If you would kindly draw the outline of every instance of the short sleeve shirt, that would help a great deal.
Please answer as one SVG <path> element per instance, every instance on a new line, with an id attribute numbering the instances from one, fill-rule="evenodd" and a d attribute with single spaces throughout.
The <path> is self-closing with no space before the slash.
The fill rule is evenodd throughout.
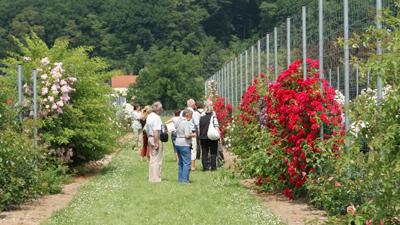
<path id="1" fill-rule="evenodd" d="M 134 111 L 132 114 L 132 128 L 135 129 L 142 129 L 142 124 L 140 123 L 141 113 L 141 112 Z"/>
<path id="2" fill-rule="evenodd" d="M 153 131 L 153 130 L 157 130 L 161 131 L 162 125 L 161 117 L 155 113 L 153 112 L 149 114 L 146 120 L 147 132 L 148 135 L 150 136 L 154 136 Z"/>
<path id="3" fill-rule="evenodd" d="M 178 146 L 190 146 L 191 144 L 191 138 L 187 138 L 184 136 L 190 135 L 192 132 L 190 125 L 190 121 L 188 121 L 184 118 L 180 118 L 180 119 L 177 123 L 176 136 L 175 145 Z"/>

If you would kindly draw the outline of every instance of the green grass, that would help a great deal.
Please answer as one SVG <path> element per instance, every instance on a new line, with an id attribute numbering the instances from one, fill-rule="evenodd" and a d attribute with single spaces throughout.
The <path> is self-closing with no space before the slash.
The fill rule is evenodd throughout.
<path id="1" fill-rule="evenodd" d="M 158 184 L 150 184 L 147 179 L 148 167 L 147 162 L 141 162 L 137 152 L 133 152 L 129 146 L 124 147 L 109 166 L 86 185 L 82 187 L 68 207 L 56 213 L 44 224 L 48 225 L 59 224 L 72 225 L 86 224 L 90 225 L 99 224 L 111 225 L 124 224 L 136 224 L 140 225 L 155 224 L 185 224 L 238 224 L 242 225 L 249 224 L 281 224 L 280 220 L 265 208 L 259 200 L 252 196 L 226 171 L 208 172 L 197 171 L 191 174 L 191 185 L 177 184 L 177 166 L 173 154 L 172 147 L 169 143 L 164 150 L 163 182 Z"/>

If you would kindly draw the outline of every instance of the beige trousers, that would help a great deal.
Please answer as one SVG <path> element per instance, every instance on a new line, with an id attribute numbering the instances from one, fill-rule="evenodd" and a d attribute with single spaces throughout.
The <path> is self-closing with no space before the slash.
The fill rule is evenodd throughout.
<path id="1" fill-rule="evenodd" d="M 150 149 L 150 153 L 149 170 L 149 182 L 161 182 L 161 173 L 162 165 L 163 153 L 163 149 L 162 142 L 160 142 L 160 145 L 158 150 L 155 149 L 154 141 L 154 137 L 149 137 L 148 140 L 149 145 Z"/>
<path id="2" fill-rule="evenodd" d="M 192 161 L 196 160 L 197 156 L 197 141 L 196 137 L 192 137 L 192 144 L 191 155 L 191 159 Z"/>
<path id="3" fill-rule="evenodd" d="M 140 150 L 142 148 L 143 142 L 143 130 L 141 129 L 137 129 L 133 128 L 133 146 L 138 150 Z"/>

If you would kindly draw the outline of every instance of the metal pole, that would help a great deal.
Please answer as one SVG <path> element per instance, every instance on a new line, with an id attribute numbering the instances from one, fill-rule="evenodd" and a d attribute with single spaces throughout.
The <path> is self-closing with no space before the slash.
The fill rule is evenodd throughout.
<path id="1" fill-rule="evenodd" d="M 234 69 L 235 73 L 235 107 L 237 107 L 238 101 L 238 84 L 237 86 L 238 82 L 237 84 L 238 78 L 237 80 L 238 76 L 238 69 L 237 71 L 238 61 L 236 56 L 235 58 L 235 67 L 234 65 L 235 71 Z"/>
<path id="2" fill-rule="evenodd" d="M 249 82 L 248 84 L 248 50 L 246 50 L 245 53 L 245 76 L 246 90 L 247 90 Z"/>
<path id="3" fill-rule="evenodd" d="M 255 69 L 254 66 L 255 68 L 254 61 L 254 47 L 252 44 L 251 49 L 251 81 L 253 84 L 254 78 Z"/>
<path id="4" fill-rule="evenodd" d="M 287 65 L 288 69 L 291 63 L 291 19 L 289 18 L 287 18 Z"/>
<path id="5" fill-rule="evenodd" d="M 274 80 L 276 81 L 278 77 L 278 46 L 277 46 L 278 44 L 277 37 L 278 39 L 277 34 L 277 29 L 275 26 L 274 31 L 274 66 L 275 74 L 275 78 Z"/>
<path id="6" fill-rule="evenodd" d="M 307 78 L 307 39 L 306 30 L 307 32 L 306 25 L 306 6 L 303 6 L 302 9 L 302 27 L 303 33 L 302 31 L 303 41 L 303 80 L 306 80 Z"/>
<path id="7" fill-rule="evenodd" d="M 23 99 L 22 88 L 22 65 L 19 64 L 17 68 L 18 72 L 18 103 L 21 107 Z M 20 112 L 19 115 L 20 122 L 24 121 L 23 120 L 23 116 Z"/>
<path id="8" fill-rule="evenodd" d="M 357 63 L 356 68 L 356 95 L 358 98 L 359 92 L 359 66 Z"/>
<path id="9" fill-rule="evenodd" d="M 329 72 L 329 86 L 332 86 L 332 70 L 330 67 Z"/>
<path id="10" fill-rule="evenodd" d="M 270 34 L 267 34 L 266 37 L 266 69 L 267 81 L 271 80 L 270 79 L 270 44 L 269 46 L 270 40 Z"/>
<path id="11" fill-rule="evenodd" d="M 230 63 L 230 67 L 231 65 L 230 70 L 231 74 L 230 83 L 231 84 L 230 87 L 230 104 L 232 105 L 234 104 L 233 100 L 234 102 L 234 84 L 233 86 L 234 81 L 233 76 L 234 76 L 234 72 L 233 65 L 234 67 L 233 63 L 234 65 L 233 59 Z"/>
<path id="12" fill-rule="evenodd" d="M 240 97 L 242 97 L 243 93 L 243 55 L 241 52 L 240 57 Z"/>
<path id="13" fill-rule="evenodd" d="M 337 90 L 340 91 L 340 66 L 338 66 L 337 69 Z"/>
<path id="14" fill-rule="evenodd" d="M 324 92 L 322 80 L 324 77 L 324 62 L 323 58 L 324 54 L 324 34 L 323 36 L 324 28 L 324 23 L 323 4 L 323 0 L 319 0 L 319 77 L 321 81 L 320 84 L 321 94 L 323 95 Z M 325 139 L 324 138 L 324 124 L 325 123 L 321 122 L 320 135 L 321 140 Z"/>
<path id="15" fill-rule="evenodd" d="M 231 76 L 230 71 L 231 73 L 230 68 L 230 62 L 228 62 L 227 65 L 227 86 L 226 84 L 227 88 L 227 104 L 229 104 L 230 100 L 230 91 L 231 93 L 230 87 L 231 89 L 230 85 L 230 81 L 231 77 L 229 76 Z"/>
<path id="16" fill-rule="evenodd" d="M 222 91 L 223 95 L 222 96 L 224 99 L 225 105 L 226 103 L 226 84 L 225 86 L 226 80 L 226 67 L 227 66 L 223 65 L 222 72 Z"/>
<path id="17" fill-rule="evenodd" d="M 324 58 L 323 60 L 324 52 L 324 34 L 323 36 L 324 28 L 324 23 L 323 4 L 323 0 L 319 0 L 319 78 L 322 79 L 324 78 Z"/>
<path id="18" fill-rule="evenodd" d="M 370 69 L 368 69 L 367 78 L 367 90 L 370 86 L 370 71 L 371 73 Z"/>
<path id="19" fill-rule="evenodd" d="M 349 20 L 348 22 L 349 9 L 348 0 L 344 0 L 344 66 L 345 86 L 345 124 L 346 132 L 349 131 L 350 126 L 349 113 L 349 61 Z M 348 141 L 346 141 L 346 146 L 347 148 L 349 144 Z"/>
<path id="20" fill-rule="evenodd" d="M 258 58 L 258 76 L 260 79 L 261 73 L 261 43 L 259 39 L 257 44 Z"/>
<path id="21" fill-rule="evenodd" d="M 382 0 L 376 0 L 377 19 L 377 29 L 382 29 Z M 382 90 L 382 85 L 383 87 L 382 80 L 380 74 L 377 74 L 377 94 L 378 102 L 380 103 L 383 97 Z M 381 39 L 380 41 L 378 38 L 377 43 L 377 55 L 380 56 L 382 55 Z"/>
<path id="22" fill-rule="evenodd" d="M 33 72 L 33 117 L 36 122 L 37 119 L 37 85 L 37 71 L 35 69 L 31 72 Z M 34 144 L 37 145 L 38 141 L 38 129 L 35 124 L 34 129 Z"/>

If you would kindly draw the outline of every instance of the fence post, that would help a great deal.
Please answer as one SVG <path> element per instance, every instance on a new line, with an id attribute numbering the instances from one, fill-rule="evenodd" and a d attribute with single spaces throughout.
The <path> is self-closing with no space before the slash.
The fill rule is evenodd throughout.
<path id="1" fill-rule="evenodd" d="M 17 68 L 18 72 L 18 82 L 17 80 L 18 84 L 18 103 L 21 107 L 23 99 L 22 88 L 22 65 L 19 64 Z M 23 116 L 20 112 L 19 115 L 20 122 L 24 121 L 23 120 Z"/>
<path id="2" fill-rule="evenodd" d="M 302 9 L 302 29 L 303 53 L 303 80 L 306 80 L 307 78 L 307 35 L 306 30 L 307 32 L 306 25 L 307 27 L 306 18 L 307 20 L 306 15 L 307 15 L 306 6 L 303 6 Z"/>
<path id="3" fill-rule="evenodd" d="M 243 94 L 243 55 L 241 52 L 240 57 L 240 100 L 241 102 L 241 97 Z"/>
<path id="4" fill-rule="evenodd" d="M 337 90 L 340 91 L 340 66 L 337 66 Z"/>
<path id="5" fill-rule="evenodd" d="M 382 0 L 376 0 L 376 6 L 377 16 L 376 21 L 377 25 L 377 29 L 382 29 Z M 382 88 L 383 84 L 382 83 L 382 79 L 380 75 L 378 73 L 377 82 L 377 94 L 378 102 L 380 103 L 382 99 L 383 95 L 382 92 Z M 377 42 L 377 55 L 380 57 L 382 54 L 381 40 L 378 39 Z"/>
<path id="6" fill-rule="evenodd" d="M 344 0 L 344 66 L 345 86 L 345 124 L 346 132 L 348 132 L 350 127 L 349 128 L 350 123 L 349 116 L 349 20 L 348 22 L 349 9 L 348 0 Z M 349 146 L 348 140 L 346 137 L 346 148 L 350 147 Z"/>
<path id="7" fill-rule="evenodd" d="M 222 70 L 222 89 L 224 100 L 225 105 L 226 103 L 226 66 L 224 63 Z"/>
<path id="8" fill-rule="evenodd" d="M 233 69 L 234 65 L 233 66 L 234 62 L 234 61 L 232 60 L 230 63 L 230 72 L 231 76 L 230 81 L 230 103 L 233 107 L 234 103 L 234 84 L 233 86 L 234 80 L 234 67 Z"/>
<path id="9" fill-rule="evenodd" d="M 245 76 L 246 90 L 247 90 L 249 82 L 248 84 L 248 50 L 246 50 L 245 53 Z"/>
<path id="10" fill-rule="evenodd" d="M 357 63 L 356 68 L 356 95 L 358 98 L 359 92 L 359 66 Z"/>
<path id="11" fill-rule="evenodd" d="M 324 19 L 323 4 L 323 0 L 319 0 L 319 72 L 321 95 L 324 92 L 323 87 L 322 79 L 324 78 L 324 58 L 323 60 L 324 54 L 324 34 L 323 36 L 324 28 Z M 324 129 L 323 122 L 321 122 L 320 135 L 321 140 L 325 139 L 324 138 Z"/>
<path id="12" fill-rule="evenodd" d="M 231 76 L 230 71 L 231 73 L 230 68 L 230 63 L 228 60 L 227 65 L 227 86 L 226 84 L 227 88 L 227 103 L 225 104 L 229 104 L 230 100 L 230 91 L 231 93 L 230 86 L 230 81 L 231 77 L 229 76 Z"/>
<path id="13" fill-rule="evenodd" d="M 35 69 L 31 72 L 33 72 L 33 117 L 36 124 L 37 120 L 36 122 L 38 114 L 37 109 L 38 109 L 37 104 L 37 72 Z M 38 141 L 38 129 L 35 123 L 34 130 L 34 144 L 37 145 Z"/>
<path id="14" fill-rule="evenodd" d="M 367 90 L 370 86 L 370 69 L 368 69 L 367 76 Z"/>
<path id="15" fill-rule="evenodd" d="M 261 42 L 259 39 L 257 43 L 258 59 L 258 77 L 262 76 L 261 75 Z"/>
<path id="16" fill-rule="evenodd" d="M 254 45 L 252 45 L 251 48 L 251 82 L 255 81 L 254 80 L 254 76 L 255 70 L 254 65 L 255 67 L 254 62 Z"/>
<path id="17" fill-rule="evenodd" d="M 330 67 L 329 72 L 329 86 L 332 86 L 332 70 Z"/>
<path id="18" fill-rule="evenodd" d="M 235 71 L 235 107 L 237 107 L 238 101 L 238 81 L 237 83 L 238 79 L 237 79 L 238 77 L 238 73 L 237 69 L 239 68 L 237 68 L 238 64 L 237 66 L 238 62 L 237 57 L 235 57 L 235 67 L 234 65 Z"/>
<path id="19" fill-rule="evenodd" d="M 278 44 L 277 37 L 278 39 L 277 34 L 277 27 L 274 27 L 274 66 L 275 74 L 275 78 L 274 80 L 276 81 L 278 77 L 278 46 L 277 46 Z"/>
<path id="20" fill-rule="evenodd" d="M 270 44 L 269 46 L 270 40 L 270 34 L 267 34 L 266 37 L 266 69 L 267 81 L 271 80 L 270 79 Z"/>
<path id="21" fill-rule="evenodd" d="M 288 69 L 291 63 L 291 19 L 289 18 L 287 18 L 287 67 Z"/>

